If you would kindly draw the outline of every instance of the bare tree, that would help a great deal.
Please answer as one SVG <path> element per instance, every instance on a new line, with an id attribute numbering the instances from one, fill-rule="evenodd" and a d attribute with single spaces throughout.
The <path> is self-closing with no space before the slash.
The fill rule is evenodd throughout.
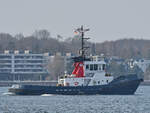
<path id="1" fill-rule="evenodd" d="M 48 67 L 48 69 L 50 73 L 49 79 L 52 80 L 57 80 L 58 76 L 65 74 L 64 73 L 64 58 L 62 56 L 56 55 L 53 59 L 49 60 Z"/>
<path id="2" fill-rule="evenodd" d="M 47 30 L 43 29 L 44 30 L 36 30 L 33 34 L 33 36 L 39 39 L 46 39 L 50 38 L 50 34 Z"/>

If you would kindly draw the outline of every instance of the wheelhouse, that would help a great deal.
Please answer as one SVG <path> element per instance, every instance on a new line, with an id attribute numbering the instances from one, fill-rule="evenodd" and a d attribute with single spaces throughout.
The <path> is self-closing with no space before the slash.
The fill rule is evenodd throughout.
<path id="1" fill-rule="evenodd" d="M 88 72 L 101 71 L 105 71 L 106 67 L 106 63 L 103 61 L 87 61 L 85 62 L 84 63 L 84 68 L 85 72 L 88 71 Z"/>

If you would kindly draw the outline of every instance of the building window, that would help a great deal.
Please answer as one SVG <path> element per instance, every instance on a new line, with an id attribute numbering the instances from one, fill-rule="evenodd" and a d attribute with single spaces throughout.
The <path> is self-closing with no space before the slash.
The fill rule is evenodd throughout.
<path id="1" fill-rule="evenodd" d="M 0 59 L 11 59 L 11 56 L 0 56 Z"/>

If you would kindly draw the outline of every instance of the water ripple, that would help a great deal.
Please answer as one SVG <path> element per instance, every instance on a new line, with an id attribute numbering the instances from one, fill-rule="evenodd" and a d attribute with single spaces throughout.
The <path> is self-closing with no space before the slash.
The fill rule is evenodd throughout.
<path id="1" fill-rule="evenodd" d="M 66 96 L 62 95 L 38 96 L 12 96 L 4 95 L 2 94 L 7 92 L 8 88 L 0 88 L 0 113 L 150 113 L 150 86 L 140 86 L 137 91 L 135 95 L 104 95 L 80 96 Z"/>

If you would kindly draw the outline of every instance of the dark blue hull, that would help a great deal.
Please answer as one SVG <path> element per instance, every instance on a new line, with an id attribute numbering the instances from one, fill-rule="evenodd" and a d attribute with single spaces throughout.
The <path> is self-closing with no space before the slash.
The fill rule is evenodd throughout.
<path id="1" fill-rule="evenodd" d="M 97 94 L 106 95 L 130 95 L 134 94 L 139 85 L 141 81 L 142 80 L 136 77 L 138 76 L 134 75 L 129 75 L 131 76 L 122 76 L 115 79 L 110 83 L 106 85 L 87 86 L 48 86 L 30 85 L 20 85 L 20 87 L 18 88 L 10 88 L 9 91 L 10 92 L 14 93 L 18 95 L 34 95 L 51 94 L 69 95 L 93 95 Z"/>

